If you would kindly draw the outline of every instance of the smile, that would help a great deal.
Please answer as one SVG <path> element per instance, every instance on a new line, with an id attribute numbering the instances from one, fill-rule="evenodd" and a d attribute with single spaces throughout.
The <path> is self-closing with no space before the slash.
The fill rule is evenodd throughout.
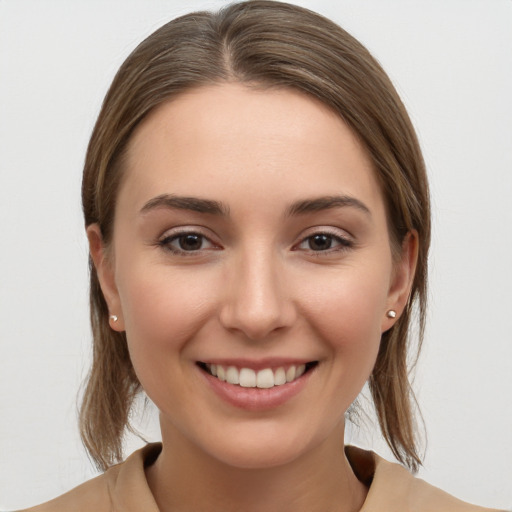
<path id="1" fill-rule="evenodd" d="M 253 369 L 244 367 L 240 368 L 231 365 L 227 366 L 218 364 L 198 363 L 201 368 L 208 373 L 223 382 L 245 388 L 254 388 L 267 389 L 293 382 L 298 379 L 308 371 L 317 365 L 317 361 L 308 363 L 296 365 L 282 366 L 275 368 L 264 368 L 257 371 Z"/>

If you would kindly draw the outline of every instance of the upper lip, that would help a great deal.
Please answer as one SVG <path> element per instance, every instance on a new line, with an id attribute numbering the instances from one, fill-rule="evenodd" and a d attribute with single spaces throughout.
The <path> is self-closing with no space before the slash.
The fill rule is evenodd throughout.
<path id="1" fill-rule="evenodd" d="M 248 368 L 256 371 L 268 368 L 288 367 L 293 365 L 298 366 L 304 364 L 304 365 L 318 361 L 314 359 L 298 358 L 273 358 L 267 358 L 255 360 L 256 359 L 234 358 L 211 358 L 198 361 L 198 363 L 220 365 L 224 367 L 232 366 L 238 368 Z"/>

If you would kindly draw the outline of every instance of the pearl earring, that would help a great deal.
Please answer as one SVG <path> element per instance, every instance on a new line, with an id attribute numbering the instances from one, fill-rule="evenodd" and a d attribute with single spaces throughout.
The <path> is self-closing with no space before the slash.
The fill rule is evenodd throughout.
<path id="1" fill-rule="evenodd" d="M 392 310 L 389 310 L 387 313 L 387 317 L 392 319 L 396 317 L 396 311 Z"/>
<path id="2" fill-rule="evenodd" d="M 114 323 L 118 321 L 118 319 L 117 315 L 110 315 L 110 321 L 111 319 Z"/>

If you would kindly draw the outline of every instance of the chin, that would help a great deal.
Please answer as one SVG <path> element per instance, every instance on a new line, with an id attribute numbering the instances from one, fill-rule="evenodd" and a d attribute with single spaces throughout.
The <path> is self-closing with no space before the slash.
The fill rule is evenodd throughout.
<path id="1" fill-rule="evenodd" d="M 223 450 L 220 454 L 217 450 L 210 454 L 220 462 L 226 465 L 234 468 L 251 470 L 268 469 L 283 466 L 294 461 L 302 455 L 303 451 L 296 448 L 298 447 L 284 447 L 275 442 L 271 444 L 247 446 L 247 445 L 242 446 L 231 443 L 228 450 Z"/>
<path id="2" fill-rule="evenodd" d="M 267 469 L 286 465 L 298 460 L 327 440 L 331 436 L 325 432 L 311 432 L 306 428 L 293 432 L 293 427 L 291 428 L 271 422 L 266 425 L 259 424 L 251 428 L 241 428 L 236 432 L 231 431 L 213 443 L 209 443 L 209 447 L 204 447 L 211 457 L 228 466 L 241 469 Z M 338 428 L 332 433 L 338 438 L 341 446 L 344 434 L 338 435 Z"/>

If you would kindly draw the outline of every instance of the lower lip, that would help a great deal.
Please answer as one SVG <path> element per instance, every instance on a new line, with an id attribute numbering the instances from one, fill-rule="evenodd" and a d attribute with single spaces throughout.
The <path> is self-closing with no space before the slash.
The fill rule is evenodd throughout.
<path id="1" fill-rule="evenodd" d="M 219 397 L 229 404 L 238 408 L 250 411 L 259 411 L 276 408 L 286 403 L 303 389 L 308 381 L 314 369 L 309 370 L 300 377 L 292 382 L 270 388 L 247 388 L 225 382 L 209 374 L 200 368 L 199 370 L 204 376 L 208 384 Z"/>

